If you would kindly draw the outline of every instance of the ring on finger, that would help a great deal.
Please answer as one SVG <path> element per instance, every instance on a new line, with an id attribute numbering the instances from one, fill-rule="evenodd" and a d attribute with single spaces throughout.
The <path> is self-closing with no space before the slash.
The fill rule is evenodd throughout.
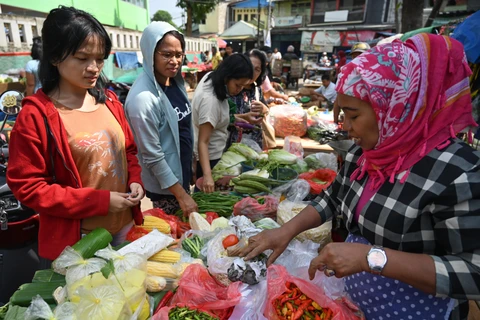
<path id="1" fill-rule="evenodd" d="M 335 275 L 335 271 L 331 269 L 330 270 L 327 266 L 327 268 L 325 268 L 324 273 L 327 277 L 331 277 Z"/>

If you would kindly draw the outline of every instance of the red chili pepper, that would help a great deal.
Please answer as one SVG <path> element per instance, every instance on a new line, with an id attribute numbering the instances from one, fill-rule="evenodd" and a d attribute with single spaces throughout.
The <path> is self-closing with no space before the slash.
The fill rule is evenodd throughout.
<path id="1" fill-rule="evenodd" d="M 310 303 L 311 302 L 305 302 L 301 304 L 297 310 L 292 316 L 291 320 L 295 320 L 300 319 L 300 318 L 304 313 L 304 312 Z"/>
<path id="2" fill-rule="evenodd" d="M 159 303 L 156 309 L 155 310 L 154 314 L 156 314 L 160 309 L 168 304 L 174 295 L 176 293 L 173 291 L 168 291 L 159 302 Z"/>
<path id="3" fill-rule="evenodd" d="M 315 315 L 315 320 L 321 320 L 320 314 L 319 316 L 316 312 Z"/>

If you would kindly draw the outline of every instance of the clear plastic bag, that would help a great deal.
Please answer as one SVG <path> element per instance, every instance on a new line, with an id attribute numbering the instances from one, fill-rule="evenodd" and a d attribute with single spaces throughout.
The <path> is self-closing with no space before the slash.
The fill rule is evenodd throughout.
<path id="1" fill-rule="evenodd" d="M 310 169 L 314 169 L 315 170 L 319 169 L 324 168 L 330 169 L 336 172 L 338 171 L 338 166 L 337 157 L 332 153 L 324 153 L 320 153 L 312 154 L 307 156 L 304 160 L 307 164 Z"/>
<path id="2" fill-rule="evenodd" d="M 241 297 L 240 301 L 235 307 L 230 319 L 243 320 L 267 320 L 267 318 L 263 315 L 263 311 L 265 307 L 266 298 L 267 294 L 267 281 L 262 281 L 255 285 L 249 285 L 243 284 L 240 289 Z"/>
<path id="3" fill-rule="evenodd" d="M 128 253 L 135 253 L 140 255 L 147 259 L 156 253 L 170 245 L 174 240 L 173 238 L 160 232 L 156 228 L 148 234 L 125 246 L 118 250 L 118 254 L 125 255 Z"/>
<path id="4" fill-rule="evenodd" d="M 275 130 L 275 135 L 278 137 L 285 137 L 293 135 L 294 136 L 302 137 L 306 134 L 307 130 L 307 113 L 300 107 L 293 106 L 289 105 L 280 105 L 270 108 L 269 114 L 270 118 L 270 122 Z"/>
<path id="5" fill-rule="evenodd" d="M 52 266 L 55 272 L 66 276 L 66 281 L 67 285 L 71 284 L 94 273 L 98 272 L 106 265 L 106 261 L 102 259 L 96 258 L 85 259 L 76 251 L 71 247 L 67 246 L 57 259 L 53 261 Z"/>
<path id="6" fill-rule="evenodd" d="M 297 136 L 287 136 L 286 138 L 285 136 L 283 150 L 295 155 L 298 159 L 303 159 L 304 151 L 301 141 L 301 138 Z"/>
<path id="7" fill-rule="evenodd" d="M 332 222 L 328 221 L 318 227 L 307 230 L 297 235 L 296 239 L 298 239 L 301 241 L 310 240 L 319 243 L 323 245 L 331 241 L 331 234 Z M 288 200 L 283 200 L 279 205 L 277 213 L 277 222 L 281 225 L 283 225 L 294 217 L 308 205 L 308 203 L 299 201 L 296 202 Z"/>
<path id="8" fill-rule="evenodd" d="M 296 179 L 291 181 L 272 190 L 272 194 L 276 197 L 280 199 L 283 195 L 289 200 L 295 202 L 302 201 L 310 192 L 310 184 L 306 181 L 302 179 Z M 277 216 L 278 214 L 278 206 L 277 208 Z"/>
<path id="9" fill-rule="evenodd" d="M 208 269 L 213 276 L 221 283 L 227 287 L 230 283 L 229 279 L 228 281 L 227 271 L 230 266 L 233 262 L 235 258 L 231 257 L 228 257 L 227 253 L 222 243 L 225 237 L 232 234 L 236 234 L 235 229 L 233 228 L 226 228 L 217 233 L 215 237 L 209 241 L 206 247 L 207 249 L 207 261 Z"/>
<path id="10" fill-rule="evenodd" d="M 53 319 L 72 320 L 76 320 L 75 312 L 76 306 L 75 304 L 68 302 L 63 303 L 59 305 L 52 311 L 50 307 L 43 299 L 40 295 L 33 298 L 31 304 L 27 309 L 24 315 L 24 320 L 32 320 L 43 319 L 48 320 Z"/>
<path id="11" fill-rule="evenodd" d="M 117 251 L 112 249 L 112 248 L 109 244 L 106 248 L 96 251 L 95 255 L 106 260 L 112 260 L 114 266 L 115 272 L 122 273 L 120 272 L 125 272 L 132 269 L 136 269 L 145 270 L 146 259 L 142 256 L 135 253 L 130 252 L 123 255 Z"/>
<path id="12" fill-rule="evenodd" d="M 288 245 L 284 252 L 279 256 L 275 263 L 276 264 L 284 266 L 287 270 L 287 271 L 291 273 L 298 268 L 307 267 L 307 269 L 310 264 L 311 260 L 318 256 L 318 250 L 320 246 L 319 244 L 312 241 L 308 240 L 302 242 L 294 238 Z"/>
<path id="13" fill-rule="evenodd" d="M 244 144 L 256 151 L 258 154 L 262 153 L 263 149 L 262 151 L 261 145 L 260 147 L 257 142 L 252 139 L 244 137 L 243 136 L 240 143 Z"/>

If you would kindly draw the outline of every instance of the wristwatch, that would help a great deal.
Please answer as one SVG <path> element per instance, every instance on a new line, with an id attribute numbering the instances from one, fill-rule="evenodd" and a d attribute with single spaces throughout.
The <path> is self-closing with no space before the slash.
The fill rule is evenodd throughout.
<path id="1" fill-rule="evenodd" d="M 375 245 L 370 249 L 366 257 L 371 273 L 378 275 L 380 275 L 382 272 L 387 262 L 387 258 L 385 250 L 381 246 Z"/>

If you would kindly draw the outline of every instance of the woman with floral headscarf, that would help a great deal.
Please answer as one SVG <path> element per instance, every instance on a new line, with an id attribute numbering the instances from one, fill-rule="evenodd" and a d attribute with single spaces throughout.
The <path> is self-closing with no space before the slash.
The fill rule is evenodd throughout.
<path id="1" fill-rule="evenodd" d="M 249 239 L 249 247 L 242 253 L 249 259 L 268 249 L 274 249 L 268 261 L 269 265 L 284 251 L 290 241 L 299 233 L 319 225 L 336 216 L 342 216 L 350 234 L 344 243 L 329 243 L 310 264 L 309 273 L 312 279 L 318 269 L 328 276 L 345 277 L 347 291 L 369 319 L 467 319 L 469 300 L 478 300 L 480 293 L 480 243 L 477 238 L 480 231 L 480 154 L 455 137 L 457 132 L 476 125 L 472 118 L 468 77 L 470 73 L 461 44 L 455 40 L 444 36 L 420 34 L 403 43 L 398 41 L 373 48 L 342 68 L 337 87 L 339 104 L 345 113 L 344 127 L 357 144 L 349 150 L 344 165 L 332 186 L 317 198 L 293 219 L 275 231 L 266 231 Z"/>

